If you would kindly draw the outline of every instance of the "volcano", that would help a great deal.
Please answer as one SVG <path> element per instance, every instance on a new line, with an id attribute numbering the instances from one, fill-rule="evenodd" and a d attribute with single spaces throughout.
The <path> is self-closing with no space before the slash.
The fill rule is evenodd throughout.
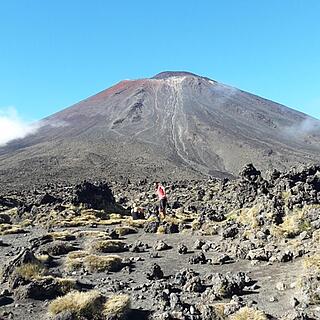
<path id="1" fill-rule="evenodd" d="M 320 152 L 320 130 L 319 121 L 307 115 L 271 101 L 204 77 L 187 72 L 163 72 L 151 78 L 123 81 L 97 94 L 42 120 L 40 129 L 36 133 L 12 142 L 0 148 L 0 174 L 2 186 L 9 186 L 41 184 L 51 181 L 94 179 L 142 179 L 146 178 L 163 179 L 192 179 L 210 175 L 216 177 L 235 176 L 243 165 L 250 162 L 263 171 L 274 168 L 286 169 L 293 165 L 318 162 Z"/>

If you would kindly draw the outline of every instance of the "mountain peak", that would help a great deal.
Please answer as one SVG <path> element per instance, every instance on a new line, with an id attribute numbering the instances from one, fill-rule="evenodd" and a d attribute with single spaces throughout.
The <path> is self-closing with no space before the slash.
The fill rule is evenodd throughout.
<path id="1" fill-rule="evenodd" d="M 152 77 L 151 79 L 167 79 L 171 77 L 178 77 L 191 76 L 199 78 L 205 78 L 203 77 L 190 72 L 182 71 L 165 71 L 160 73 L 159 73 Z"/>

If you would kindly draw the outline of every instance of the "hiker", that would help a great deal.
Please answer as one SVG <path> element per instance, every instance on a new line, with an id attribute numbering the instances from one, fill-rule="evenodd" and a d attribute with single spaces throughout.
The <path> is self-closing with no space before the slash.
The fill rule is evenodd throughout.
<path id="1" fill-rule="evenodd" d="M 165 189 L 160 183 L 161 182 L 155 182 L 155 187 L 159 200 L 160 204 L 159 205 L 159 213 L 160 219 L 162 218 L 164 219 L 166 215 L 167 198 L 166 194 Z"/>

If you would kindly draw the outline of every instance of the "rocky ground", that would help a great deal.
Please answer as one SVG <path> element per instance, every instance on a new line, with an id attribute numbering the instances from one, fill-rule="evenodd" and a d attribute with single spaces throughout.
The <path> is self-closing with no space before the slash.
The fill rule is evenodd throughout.
<path id="1" fill-rule="evenodd" d="M 212 180 L 165 182 L 170 204 L 167 217 L 161 222 L 157 215 L 157 202 L 151 181 L 126 182 L 121 183 L 87 182 L 76 185 L 61 184 L 49 185 L 41 189 L 4 193 L 0 197 L 0 266 L 1 270 L 0 319 L 194 319 L 254 319 L 293 319 L 320 319 L 320 255 L 319 251 L 320 229 L 320 166 L 293 168 L 286 172 L 271 171 L 264 177 L 251 165 L 247 165 L 236 180 Z M 132 219 L 131 211 L 135 212 L 138 219 Z"/>

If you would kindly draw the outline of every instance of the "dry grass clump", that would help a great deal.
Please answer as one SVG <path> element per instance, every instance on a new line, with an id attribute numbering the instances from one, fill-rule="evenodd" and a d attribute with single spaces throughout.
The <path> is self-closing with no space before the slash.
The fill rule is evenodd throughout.
<path id="1" fill-rule="evenodd" d="M 124 242 L 120 240 L 95 240 L 97 241 L 90 242 L 88 245 L 88 249 L 91 251 L 96 252 L 107 253 L 111 253 L 122 252 L 127 250 L 125 242 Z"/>
<path id="2" fill-rule="evenodd" d="M 185 211 L 177 209 L 175 213 L 175 217 L 177 220 L 176 224 L 177 223 L 184 222 L 191 222 L 195 220 L 198 216 L 199 215 L 191 213 L 187 214 L 183 212 Z"/>
<path id="3" fill-rule="evenodd" d="M 67 258 L 72 259 L 82 258 L 90 254 L 86 251 L 80 250 L 79 251 L 75 251 L 68 253 Z"/>
<path id="4" fill-rule="evenodd" d="M 141 219 L 133 220 L 131 217 L 127 219 L 126 222 L 129 226 L 136 228 L 143 228 L 147 220 L 143 219 Z"/>
<path id="5" fill-rule="evenodd" d="M 27 263 L 20 266 L 15 269 L 15 274 L 27 280 L 39 279 L 40 278 L 45 275 L 46 271 L 46 269 L 39 263 Z"/>
<path id="6" fill-rule="evenodd" d="M 320 230 L 318 229 L 319 230 L 315 230 L 312 235 L 312 239 L 315 245 L 317 246 L 320 242 Z"/>
<path id="7" fill-rule="evenodd" d="M 122 218 L 120 219 L 115 219 L 103 220 L 96 222 L 98 225 L 109 226 L 113 225 L 117 225 L 121 224 L 124 220 Z"/>
<path id="8" fill-rule="evenodd" d="M 122 219 L 123 219 L 122 215 L 117 213 L 111 213 L 110 216 L 111 221 L 112 220 L 117 219 L 115 220 Z"/>
<path id="9" fill-rule="evenodd" d="M 67 278 L 63 278 L 55 277 L 51 275 L 47 275 L 48 271 L 40 261 L 38 256 L 37 258 L 40 262 L 29 263 L 23 264 L 15 269 L 15 275 L 21 277 L 26 280 L 32 281 L 33 280 L 37 280 L 42 281 L 40 280 L 50 279 L 54 281 L 58 287 L 60 294 L 64 294 L 72 290 L 77 289 L 78 285 L 76 279 Z"/>
<path id="10" fill-rule="evenodd" d="M 56 280 L 59 286 L 61 294 L 65 294 L 73 290 L 77 289 L 78 285 L 76 280 L 71 278 L 56 278 Z"/>
<path id="11" fill-rule="evenodd" d="M 99 316 L 101 313 L 104 301 L 104 297 L 102 295 L 99 291 L 94 290 L 87 292 L 71 292 L 63 296 L 56 299 L 50 303 L 48 309 L 50 314 L 55 315 L 66 312 L 71 312 L 75 319 L 80 319 L 83 317 L 91 319 L 99 318 Z"/>
<path id="12" fill-rule="evenodd" d="M 81 268 L 82 266 L 83 268 L 83 258 L 88 255 L 89 255 L 89 253 L 85 251 L 75 251 L 68 253 L 65 262 L 65 269 L 68 271 L 76 270 Z"/>
<path id="13" fill-rule="evenodd" d="M 320 254 L 315 254 L 309 257 L 304 258 L 303 263 L 303 267 L 306 272 L 320 272 Z"/>
<path id="14" fill-rule="evenodd" d="M 62 220 L 57 224 L 61 227 L 67 227 L 65 228 L 72 227 L 79 227 L 86 226 L 92 223 L 90 222 L 92 221 L 84 221 L 78 218 L 70 220 Z"/>
<path id="15" fill-rule="evenodd" d="M 154 215 L 150 216 L 147 220 L 147 222 L 154 222 L 158 221 L 158 218 L 155 216 Z"/>
<path id="16" fill-rule="evenodd" d="M 68 254 L 65 263 L 65 267 L 67 271 L 78 270 L 76 269 L 84 268 L 86 271 L 91 272 L 116 271 L 121 270 L 122 266 L 122 260 L 119 256 L 115 255 L 100 256 L 91 254 L 85 251 L 76 251 Z"/>
<path id="17" fill-rule="evenodd" d="M 119 318 L 124 317 L 130 309 L 130 297 L 127 295 L 114 295 L 107 300 L 103 307 L 103 312 L 102 312 L 105 317 L 108 318 L 111 316 L 115 316 L 116 314 L 117 318 Z"/>
<path id="18" fill-rule="evenodd" d="M 79 231 L 76 233 L 77 237 L 82 238 L 100 238 L 106 240 L 110 239 L 107 232 L 102 231 L 90 230 L 85 230 L 83 231 Z"/>
<path id="19" fill-rule="evenodd" d="M 36 259 L 41 263 L 43 264 L 47 264 L 51 262 L 52 261 L 52 257 L 50 255 L 46 254 L 39 254 L 41 255 L 36 255 Z"/>
<path id="20" fill-rule="evenodd" d="M 239 309 L 235 314 L 230 317 L 230 320 L 266 320 L 268 319 L 264 312 L 252 308 L 246 307 L 242 307 L 244 308 Z"/>
<path id="21" fill-rule="evenodd" d="M 81 210 L 81 215 L 86 217 L 90 217 L 92 220 L 92 218 L 97 219 L 106 220 L 110 218 L 109 214 L 108 214 L 103 210 L 88 209 L 85 209 Z"/>
<path id="22" fill-rule="evenodd" d="M 101 256 L 93 255 L 89 255 L 84 258 L 84 266 L 87 271 L 92 272 L 96 272 L 113 271 L 115 272 L 121 270 L 122 266 L 122 258 L 116 255 Z"/>
<path id="23" fill-rule="evenodd" d="M 26 231 L 19 225 L 14 225 L 3 223 L 4 224 L 0 224 L 0 235 L 5 235 L 14 234 L 24 233 L 28 232 Z"/>
<path id="24" fill-rule="evenodd" d="M 290 213 L 285 216 L 283 220 L 283 223 L 277 226 L 272 226 L 274 227 L 270 230 L 272 234 L 277 237 L 281 237 L 292 238 L 298 235 L 302 232 L 307 230 L 310 229 L 310 225 L 307 220 L 306 222 L 305 215 L 305 214 L 304 210 L 297 210 L 295 211 Z"/>
<path id="25" fill-rule="evenodd" d="M 259 227 L 259 223 L 258 216 L 263 208 L 259 205 L 257 205 L 250 208 L 243 208 L 236 211 L 238 212 L 234 212 L 237 216 L 236 221 L 241 224 L 250 227 L 251 229 L 255 229 Z"/>
<path id="26" fill-rule="evenodd" d="M 134 227 L 128 226 L 120 226 L 115 228 L 116 233 L 120 236 L 123 236 L 129 234 L 133 234 L 137 233 L 137 231 Z"/>
<path id="27" fill-rule="evenodd" d="M 219 226 L 219 222 L 213 222 L 209 223 L 206 223 L 201 226 L 201 232 L 204 236 L 205 235 L 209 236 L 218 234 Z"/>
<path id="28" fill-rule="evenodd" d="M 51 236 L 53 240 L 67 241 L 71 241 L 76 239 L 76 236 L 74 234 L 69 231 L 56 231 L 58 232 L 53 232 L 49 233 L 49 236 Z"/>
<path id="29" fill-rule="evenodd" d="M 21 222 L 20 226 L 22 227 L 26 227 L 31 226 L 33 225 L 33 221 L 30 219 L 25 219 Z"/>
<path id="30" fill-rule="evenodd" d="M 195 219 L 191 224 L 191 227 L 193 231 L 195 231 L 200 230 L 201 226 L 200 221 L 199 223 L 199 219 Z"/>
<path id="31" fill-rule="evenodd" d="M 282 198 L 285 204 L 288 205 L 288 201 L 291 196 L 292 196 L 291 191 L 283 191 L 282 194 Z"/>
<path id="32" fill-rule="evenodd" d="M 98 290 L 93 290 L 86 292 L 71 292 L 62 297 L 57 298 L 49 304 L 48 310 L 51 315 L 55 316 L 59 314 L 67 313 L 67 312 L 72 314 L 73 319 L 84 319 L 82 318 L 91 319 L 108 319 L 114 315 L 118 320 L 125 316 L 130 309 L 130 297 L 126 295 L 116 295 L 112 296 L 107 300 Z"/>
<path id="33" fill-rule="evenodd" d="M 167 215 L 163 220 L 163 222 L 171 223 L 173 224 L 177 224 L 177 225 L 183 222 L 184 222 L 184 220 L 180 218 L 173 216 L 169 216 Z"/>
<path id="34" fill-rule="evenodd" d="M 165 234 L 165 230 L 166 231 L 164 226 L 162 225 L 160 225 L 157 230 L 157 234 Z"/>
<path id="35" fill-rule="evenodd" d="M 303 273 L 299 277 L 297 281 L 297 287 L 299 288 L 307 303 L 311 305 L 318 305 L 320 302 L 320 294 L 319 290 L 320 282 L 320 253 L 315 253 L 314 255 L 304 258 L 302 263 L 303 267 Z"/>

